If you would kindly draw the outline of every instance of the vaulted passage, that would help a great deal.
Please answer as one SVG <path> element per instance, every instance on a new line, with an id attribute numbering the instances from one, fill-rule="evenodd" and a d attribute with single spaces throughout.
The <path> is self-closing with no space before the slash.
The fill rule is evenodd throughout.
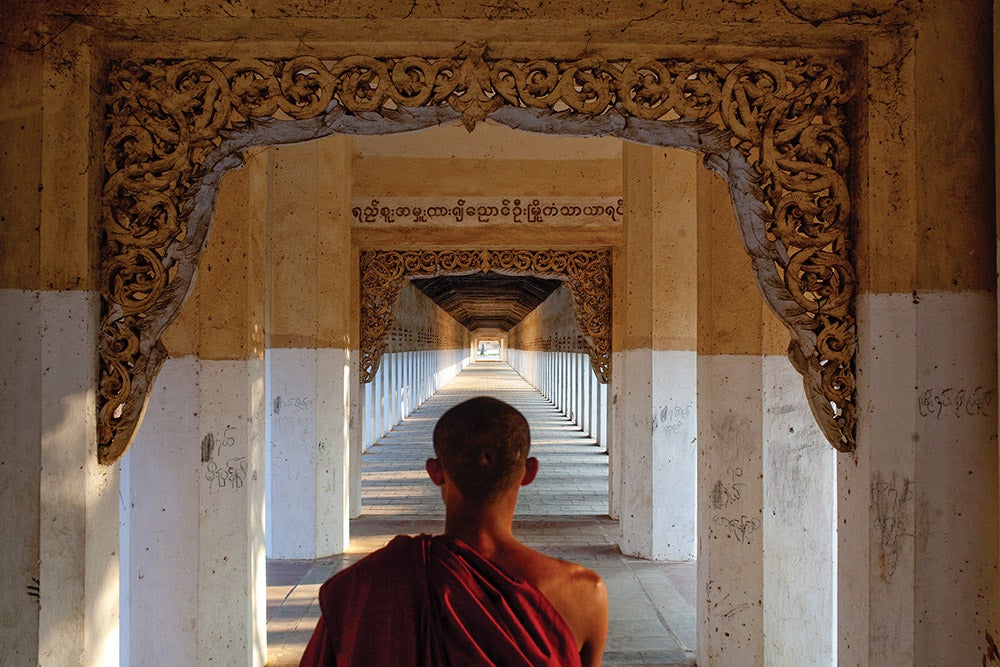
<path id="1" fill-rule="evenodd" d="M 444 518 L 439 489 L 431 484 L 424 470 L 426 458 L 433 456 L 432 435 L 437 419 L 452 406 L 473 396 L 488 395 L 508 402 L 522 412 L 530 422 L 532 435 L 532 455 L 539 459 L 542 472 L 536 481 L 521 490 L 517 513 L 521 517 L 608 516 L 608 455 L 578 421 L 579 417 L 567 409 L 568 415 L 517 374 L 510 366 L 501 362 L 472 363 L 370 448 L 363 457 L 361 494 L 362 516 L 404 517 L 421 519 Z"/>

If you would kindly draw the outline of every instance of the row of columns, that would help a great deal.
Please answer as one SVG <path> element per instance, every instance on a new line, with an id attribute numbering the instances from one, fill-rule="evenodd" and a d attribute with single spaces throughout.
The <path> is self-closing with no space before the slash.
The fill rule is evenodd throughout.
<path id="1" fill-rule="evenodd" d="M 533 386 L 567 418 L 582 431 L 584 436 L 592 439 L 603 451 L 608 447 L 607 411 L 608 386 L 599 381 L 592 368 L 588 354 L 575 352 L 530 351 L 515 349 L 508 349 L 508 364 Z"/>
<path id="2" fill-rule="evenodd" d="M 460 371 L 470 363 L 470 351 L 466 349 L 446 349 L 442 350 L 422 350 L 388 353 L 383 355 L 378 369 L 372 381 L 362 385 L 362 409 L 363 423 L 362 448 L 366 450 L 454 377 Z"/>
<path id="3" fill-rule="evenodd" d="M 622 251 L 616 255 L 615 329 L 611 418 L 614 443 L 610 465 L 612 509 L 619 518 L 621 551 L 652 559 L 698 560 L 698 664 L 833 664 L 835 660 L 835 454 L 817 428 L 801 389 L 801 379 L 783 354 L 788 334 L 763 304 L 743 251 L 726 183 L 700 166 L 696 154 L 626 144 L 624 156 L 627 207 Z"/>

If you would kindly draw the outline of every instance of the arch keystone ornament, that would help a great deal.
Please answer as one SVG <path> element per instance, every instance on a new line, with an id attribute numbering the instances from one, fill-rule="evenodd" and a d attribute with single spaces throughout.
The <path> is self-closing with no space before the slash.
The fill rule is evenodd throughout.
<path id="1" fill-rule="evenodd" d="M 167 354 L 159 339 L 194 283 L 198 258 L 208 239 L 217 188 L 225 172 L 243 164 L 243 152 L 254 147 L 305 141 L 335 134 L 388 134 L 459 122 L 471 129 L 485 119 L 523 130 L 585 136 L 614 136 L 631 141 L 695 151 L 728 182 L 742 237 L 764 299 L 790 330 L 789 358 L 801 374 L 811 409 L 829 441 L 842 451 L 855 449 L 855 276 L 851 255 L 851 208 L 846 176 L 850 157 L 843 126 L 851 93 L 846 66 L 832 58 L 728 62 L 676 59 L 582 59 L 488 58 L 486 48 L 463 45 L 451 57 L 299 56 L 282 59 L 117 60 L 110 63 L 104 91 L 105 120 L 103 202 L 100 224 L 101 320 L 98 456 L 104 464 L 115 461 L 134 439 L 153 380 Z"/>

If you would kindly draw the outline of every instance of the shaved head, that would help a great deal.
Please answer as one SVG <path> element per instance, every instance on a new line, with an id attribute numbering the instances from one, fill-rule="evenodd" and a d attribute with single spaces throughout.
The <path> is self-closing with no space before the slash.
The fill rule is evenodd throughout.
<path id="1" fill-rule="evenodd" d="M 474 502 L 488 503 L 519 482 L 530 447 L 530 431 L 527 421 L 521 413 L 507 403 L 494 398 L 484 396 L 471 399 L 452 407 L 440 418 L 434 430 L 433 441 L 435 453 L 445 471 L 467 500 Z"/>

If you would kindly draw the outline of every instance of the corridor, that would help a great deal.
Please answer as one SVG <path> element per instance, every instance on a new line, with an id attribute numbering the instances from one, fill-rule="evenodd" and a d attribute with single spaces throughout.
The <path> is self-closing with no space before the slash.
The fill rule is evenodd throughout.
<path id="1" fill-rule="evenodd" d="M 362 516 L 351 522 L 351 541 L 348 553 L 323 560 L 269 560 L 267 568 L 267 605 L 268 665 L 296 665 L 320 613 L 315 598 L 324 579 L 388 542 L 396 534 L 436 533 L 443 531 L 443 506 L 437 491 L 424 473 L 424 462 L 432 453 L 431 436 L 438 417 L 454 404 L 476 395 L 490 395 L 513 404 L 528 418 L 532 432 L 532 454 L 540 460 L 540 472 L 535 482 L 521 490 L 514 533 L 530 546 L 551 555 L 578 562 L 598 572 L 608 584 L 611 624 L 603 664 L 693 665 L 696 636 L 695 617 L 695 563 L 656 563 L 621 555 L 617 547 L 618 523 L 608 517 L 608 462 L 606 453 L 506 364 L 489 362 L 470 365 L 367 451 L 362 458 Z"/>

